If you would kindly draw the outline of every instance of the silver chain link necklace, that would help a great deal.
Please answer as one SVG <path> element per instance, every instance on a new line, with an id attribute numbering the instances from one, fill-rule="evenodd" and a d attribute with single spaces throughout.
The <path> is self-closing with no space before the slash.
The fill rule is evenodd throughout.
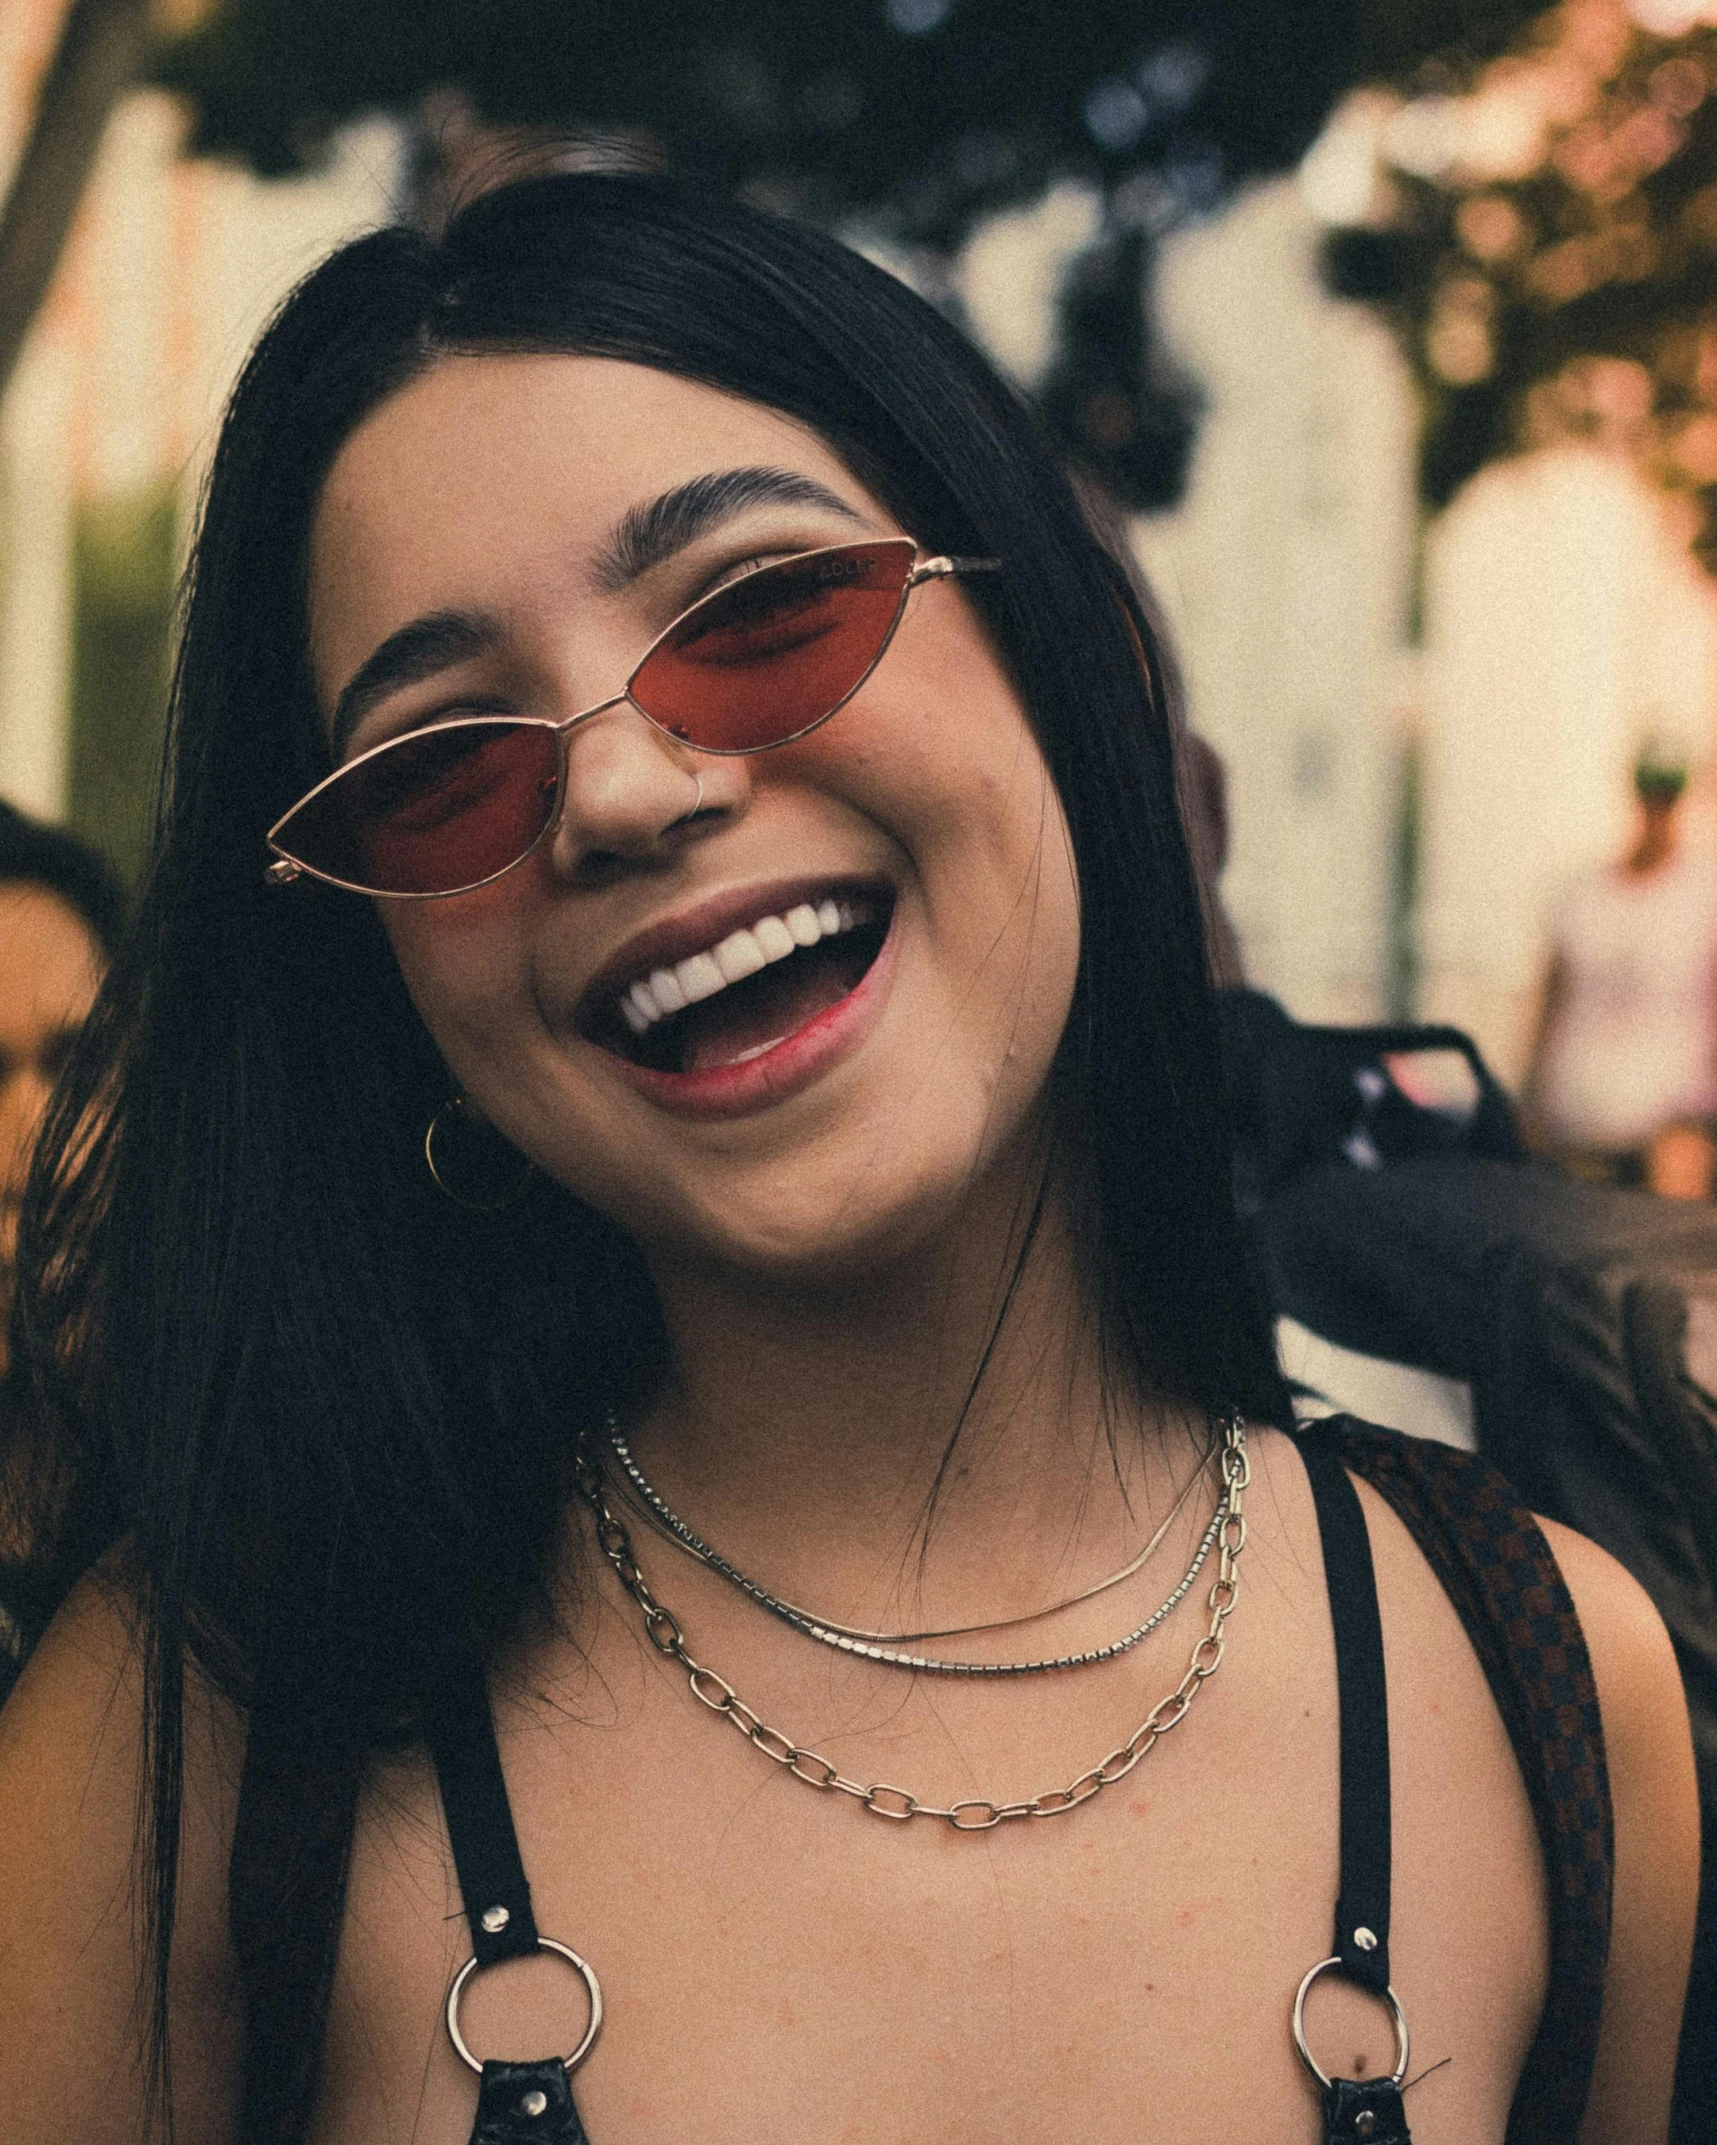
<path id="1" fill-rule="evenodd" d="M 652 1518 L 680 1547 L 791 1628 L 831 1648 L 886 1665 L 923 1673 L 973 1677 L 998 1677 L 1050 1672 L 1092 1665 L 1127 1654 L 1164 1621 L 1191 1589 L 1233 1508 L 1233 1486 L 1225 1463 L 1222 1495 L 1181 1579 L 1149 1617 L 1115 1641 L 1076 1653 L 1010 1662 L 973 1662 L 923 1655 L 818 1617 L 777 1596 L 739 1570 L 681 1520 L 640 1469 L 612 1412 L 605 1423 L 607 1442 L 626 1479 Z M 1139 1568 L 1154 1549 L 1203 1472 L 1201 1468 L 1142 1554 L 1117 1579 Z M 1224 1460 L 1233 1449 L 1239 1425 L 1224 1425 Z M 1115 1583 L 1112 1579 L 1059 1606 L 1070 1607 Z M 958 1632 L 905 1636 L 958 1636 Z M 1031 1621 L 1046 1610 L 1014 1621 Z"/>
<path id="2" fill-rule="evenodd" d="M 1225 1653 L 1226 1623 L 1239 1598 L 1239 1559 L 1246 1543 L 1244 1497 L 1250 1478 L 1243 1423 L 1236 1415 L 1225 1421 L 1221 1460 L 1226 1511 L 1218 1538 L 1218 1575 L 1207 1593 L 1209 1621 L 1177 1686 L 1153 1707 L 1129 1738 L 1069 1784 L 1014 1802 L 970 1797 L 947 1806 L 932 1805 L 888 1782 L 861 1782 L 842 1775 L 826 1756 L 793 1740 L 761 1719 L 724 1677 L 691 1654 L 678 1618 L 648 1588 L 625 1530 L 608 1505 L 603 1475 L 588 1447 L 581 1446 L 575 1460 L 577 1487 L 591 1510 L 600 1548 L 639 1610 L 649 1644 L 680 1667 L 697 1702 L 741 1733 L 754 1748 L 809 1787 L 853 1797 L 874 1816 L 898 1823 L 920 1818 L 940 1819 L 959 1832 L 987 1831 L 1012 1820 L 1066 1815 L 1126 1777 L 1186 1715 L 1204 1683 L 1220 1668 Z"/>

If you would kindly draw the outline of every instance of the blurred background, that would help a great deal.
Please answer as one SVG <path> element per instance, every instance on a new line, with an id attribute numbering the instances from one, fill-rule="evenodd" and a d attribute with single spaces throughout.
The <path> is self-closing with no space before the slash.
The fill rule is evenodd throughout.
<path id="1" fill-rule="evenodd" d="M 1232 841 L 1225 890 L 1248 976 L 1304 1020 L 1432 1017 L 1468 1027 L 1507 1081 L 1525 1073 L 1557 904 L 1582 875 L 1628 849 L 1636 763 L 1690 771 L 1682 840 L 1701 853 L 1717 840 L 1717 0 L 1127 0 L 0 0 L 0 798 L 84 836 L 132 878 L 147 845 L 176 579 L 221 404 L 254 333 L 289 286 L 339 239 L 398 213 L 434 220 L 496 157 L 675 162 L 838 231 L 955 315 L 1024 389 L 1118 518 L 1176 637 L 1195 725 L 1226 763 Z"/>

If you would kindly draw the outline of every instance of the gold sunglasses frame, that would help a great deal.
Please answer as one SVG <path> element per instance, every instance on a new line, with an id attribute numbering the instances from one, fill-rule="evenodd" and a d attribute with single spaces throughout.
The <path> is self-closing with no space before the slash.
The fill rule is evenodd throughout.
<path id="1" fill-rule="evenodd" d="M 754 575 L 743 575 L 704 596 L 678 614 L 650 641 L 618 693 L 564 718 L 481 715 L 428 724 L 384 740 L 329 772 L 274 822 L 264 839 L 274 857 L 263 873 L 269 886 L 285 886 L 305 877 L 377 900 L 438 900 L 473 891 L 494 882 L 527 861 L 559 825 L 568 788 L 568 739 L 574 730 L 610 709 L 629 703 L 655 730 L 685 749 L 712 757 L 749 757 L 799 740 L 823 726 L 863 688 L 892 644 L 913 589 L 925 583 L 963 573 L 1000 570 L 1002 560 L 940 554 L 924 558 L 913 538 L 870 539 L 818 547 L 768 562 L 753 572 L 764 573 L 843 553 L 905 547 L 912 555 L 892 620 L 862 674 L 831 708 L 790 734 L 761 744 L 726 748 L 700 745 L 680 736 L 632 698 L 632 686 L 660 648 L 701 611 L 720 602 Z M 294 818 L 330 788 L 372 760 L 430 732 L 498 726 L 547 730 L 555 736 L 557 755 L 555 806 L 527 848 L 498 870 L 454 888 L 423 891 L 377 889 L 338 877 L 295 856 L 279 837 Z"/>

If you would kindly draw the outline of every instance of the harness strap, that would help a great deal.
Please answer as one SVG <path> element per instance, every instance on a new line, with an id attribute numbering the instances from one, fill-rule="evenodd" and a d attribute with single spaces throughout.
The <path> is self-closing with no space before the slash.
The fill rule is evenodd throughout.
<path id="1" fill-rule="evenodd" d="M 1386 1674 L 1373 1564 L 1364 1515 L 1355 1489 L 1340 1461 L 1332 1434 L 1320 1426 L 1302 1434 L 1299 1441 L 1317 1512 L 1336 1651 L 1340 1754 L 1340 1884 L 1332 1949 L 1345 1975 L 1381 1996 L 1388 1990 L 1391 1893 L 1391 1807 Z"/>
<path id="2" fill-rule="evenodd" d="M 480 1663 L 473 1662 L 448 1680 L 428 1725 L 430 1746 L 437 1774 L 461 1896 L 479 1969 L 536 1951 L 538 1934 L 499 1759 L 485 1677 Z"/>
<path id="3" fill-rule="evenodd" d="M 453 1985 L 448 2022 L 458 2050 L 479 2072 L 479 2101 L 471 2145 L 589 2145 L 570 2092 L 570 2060 L 554 2057 L 530 2063 L 469 2057 L 456 2033 L 456 2006 L 466 1973 L 541 1949 L 500 1763 L 485 1675 L 474 1660 L 449 1677 L 427 1726 L 474 1958 Z M 589 1971 L 576 1959 L 592 1999 L 591 2039 L 600 2024 L 600 1997 Z M 548 1947 L 569 1957 L 565 1946 Z"/>

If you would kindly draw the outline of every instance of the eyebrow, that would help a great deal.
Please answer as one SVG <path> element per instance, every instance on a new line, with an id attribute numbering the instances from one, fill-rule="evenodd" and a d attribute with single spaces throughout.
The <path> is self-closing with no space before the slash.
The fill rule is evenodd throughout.
<path id="1" fill-rule="evenodd" d="M 775 467 L 749 466 L 698 476 L 627 512 L 595 560 L 592 572 L 593 585 L 605 593 L 616 593 L 717 526 L 760 504 L 811 505 L 862 525 L 864 518 L 854 507 L 820 482 L 800 473 Z"/>
<path id="2" fill-rule="evenodd" d="M 831 489 L 803 473 L 767 466 L 748 466 L 695 477 L 627 511 L 597 555 L 590 578 L 603 593 L 618 593 L 716 527 L 761 504 L 813 506 L 864 527 L 864 516 Z M 381 641 L 338 694 L 331 723 L 331 745 L 336 762 L 362 718 L 391 693 L 493 649 L 504 638 L 501 622 L 489 613 L 445 609 L 416 619 Z"/>
<path id="3" fill-rule="evenodd" d="M 338 696 L 332 718 L 330 742 L 337 761 L 355 728 L 367 713 L 390 693 L 492 649 L 502 637 L 500 621 L 487 614 L 447 609 L 420 617 L 384 639 L 351 677 Z"/>

